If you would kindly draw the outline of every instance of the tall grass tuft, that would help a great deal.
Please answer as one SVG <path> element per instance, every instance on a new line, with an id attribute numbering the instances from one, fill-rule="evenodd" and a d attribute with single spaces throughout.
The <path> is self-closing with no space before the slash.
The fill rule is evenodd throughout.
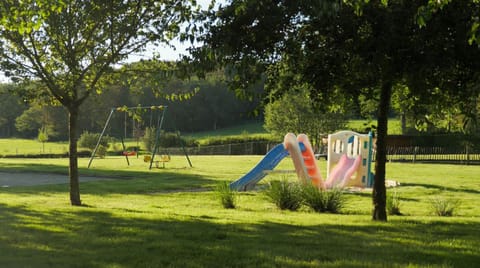
<path id="1" fill-rule="evenodd" d="M 386 204 L 387 210 L 387 212 L 391 215 L 402 215 L 402 213 L 400 211 L 400 205 L 401 203 L 400 198 L 396 191 L 395 191 L 391 194 L 387 194 Z"/>
<path id="2" fill-rule="evenodd" d="M 304 204 L 312 209 L 316 212 L 323 212 L 327 211 L 327 199 L 328 199 L 326 191 L 319 189 L 314 185 L 312 184 L 306 184 L 302 185 L 302 196 Z"/>
<path id="3" fill-rule="evenodd" d="M 230 187 L 229 183 L 225 181 L 224 181 L 217 184 L 215 190 L 218 197 L 223 207 L 227 209 L 232 209 L 236 207 L 236 202 L 237 200 L 236 191 L 232 190 Z"/>
<path id="4" fill-rule="evenodd" d="M 333 213 L 340 213 L 341 209 L 345 206 L 346 201 L 345 197 L 341 188 L 334 188 L 327 191 L 326 211 Z"/>
<path id="5" fill-rule="evenodd" d="M 440 198 L 441 197 L 433 199 L 430 202 L 431 205 L 435 215 L 440 216 L 453 216 L 454 213 L 460 204 L 460 201 L 456 199 L 452 199 Z"/>
<path id="6" fill-rule="evenodd" d="M 323 190 L 318 188 L 312 184 L 305 184 L 301 186 L 302 190 L 302 198 L 304 204 L 312 209 L 316 212 L 324 212 L 339 213 L 345 204 L 345 199 L 343 195 L 343 191 L 339 188 L 336 188 L 328 190 Z"/>
<path id="7" fill-rule="evenodd" d="M 299 187 L 298 183 L 291 183 L 286 179 L 279 181 L 274 181 L 270 182 L 270 187 L 266 191 L 266 195 L 279 209 L 283 210 L 287 210 L 295 211 L 299 209 L 302 203 L 302 199 L 300 187 Z"/>

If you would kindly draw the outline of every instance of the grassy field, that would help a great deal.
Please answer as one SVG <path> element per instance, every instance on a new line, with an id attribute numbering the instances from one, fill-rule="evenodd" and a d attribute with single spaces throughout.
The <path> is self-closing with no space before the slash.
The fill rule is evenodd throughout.
<path id="1" fill-rule="evenodd" d="M 85 169 L 88 159 L 80 159 L 81 175 L 115 177 L 115 180 L 81 183 L 83 207 L 70 207 L 68 200 L 68 185 L 58 185 L 0 188 L 0 267 L 474 267 L 480 263 L 480 239 L 478 235 L 480 228 L 480 185 L 478 178 L 480 167 L 470 166 L 408 164 L 389 163 L 387 167 L 387 178 L 401 182 L 401 186 L 389 189 L 389 193 L 397 192 L 401 199 L 401 216 L 390 216 L 387 223 L 371 222 L 371 190 L 346 193 L 347 203 L 341 214 L 318 214 L 304 208 L 297 212 L 281 211 L 266 199 L 262 190 L 239 193 L 237 209 L 223 209 L 211 188 L 220 181 L 233 181 L 248 171 L 261 159 L 257 156 L 191 156 L 194 168 L 189 168 L 185 157 L 174 156 L 164 169 L 148 169 L 141 159 L 131 158 L 131 165 L 127 166 L 125 159 L 117 157 L 94 160 L 91 169 Z M 52 172 L 66 174 L 68 159 L 0 159 L 0 172 Z M 441 217 L 433 215 L 431 201 L 440 198 L 461 201 L 453 217 Z M 291 161 L 287 158 L 276 168 L 282 170 L 294 169 Z M 283 179 L 288 175 L 268 175 L 262 182 L 259 189 L 270 180 Z M 320 168 L 324 171 L 327 163 L 319 161 Z"/>
<path id="2" fill-rule="evenodd" d="M 68 142 L 47 142 L 44 144 L 32 139 L 0 139 L 0 155 L 24 155 L 28 154 L 55 153 L 59 154 L 68 152 Z M 247 124 L 221 129 L 214 131 L 210 131 L 194 133 L 182 133 L 182 136 L 188 139 L 195 139 L 201 144 L 207 144 L 209 139 L 222 137 L 220 138 L 236 137 L 244 135 L 252 136 L 253 135 L 267 139 L 271 136 L 263 127 L 263 122 L 253 122 Z M 346 128 L 351 129 L 363 129 L 368 125 L 373 124 L 364 120 L 351 120 Z M 399 134 L 401 133 L 399 121 L 392 118 L 389 122 L 389 134 Z M 139 145 L 143 146 L 143 142 L 130 141 L 126 140 L 126 147 L 131 147 Z M 117 149 L 121 148 L 120 141 L 111 146 Z"/>

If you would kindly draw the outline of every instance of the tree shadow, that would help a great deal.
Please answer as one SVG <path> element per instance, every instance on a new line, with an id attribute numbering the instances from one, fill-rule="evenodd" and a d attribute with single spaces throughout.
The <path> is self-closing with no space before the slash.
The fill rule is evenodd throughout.
<path id="1" fill-rule="evenodd" d="M 479 194 L 480 192 L 480 190 L 472 189 L 459 188 L 455 188 L 438 185 L 431 184 L 417 183 L 402 183 L 402 186 L 421 187 L 429 189 L 439 190 L 453 192 L 461 192 L 473 194 Z"/>
<path id="2" fill-rule="evenodd" d="M 125 213 L 132 213 L 132 217 L 120 217 L 108 212 L 96 211 L 90 208 L 80 208 L 66 212 L 54 211 L 39 213 L 25 207 L 0 204 L 0 239 L 0 267 L 103 267 L 110 266 L 133 267 L 305 267 L 332 266 L 336 267 L 397 266 L 417 265 L 422 266 L 448 265 L 455 267 L 474 267 L 480 261 L 480 257 L 474 253 L 480 245 L 479 239 L 472 235 L 480 228 L 479 222 L 461 223 L 444 222 L 400 221 L 385 224 L 355 225 L 345 223 L 301 226 L 269 221 L 254 223 L 222 223 L 222 215 L 205 215 L 184 217 L 180 220 L 173 217 L 151 218 L 141 216 L 127 209 Z"/>
<path id="3" fill-rule="evenodd" d="M 130 171 L 116 170 L 113 174 L 111 170 L 94 170 L 86 173 L 84 169 L 80 169 L 80 180 L 81 194 L 87 193 L 92 194 L 106 194 L 117 193 L 121 194 L 132 193 L 152 193 L 157 192 L 190 191 L 193 189 L 210 189 L 217 181 L 217 180 L 194 174 L 189 174 L 178 172 L 178 169 L 162 169 L 161 172 L 141 171 Z M 51 175 L 52 179 L 50 183 L 47 178 L 42 178 L 43 183 L 37 185 L 33 182 L 28 185 L 19 185 L 12 182 L 12 186 L 4 187 L 2 191 L 13 192 L 19 193 L 24 192 L 28 193 L 35 192 L 55 193 L 64 192 L 68 192 L 69 182 L 68 174 L 65 172 L 59 172 L 57 165 L 38 165 L 27 172 L 25 169 L 15 169 L 14 165 L 10 168 L 2 168 L 1 173 L 11 173 L 17 177 L 25 174 L 26 178 L 20 178 L 30 182 L 41 176 L 43 177 Z M 42 172 L 31 172 L 38 169 Z M 64 178 L 59 180 L 59 176 Z"/>

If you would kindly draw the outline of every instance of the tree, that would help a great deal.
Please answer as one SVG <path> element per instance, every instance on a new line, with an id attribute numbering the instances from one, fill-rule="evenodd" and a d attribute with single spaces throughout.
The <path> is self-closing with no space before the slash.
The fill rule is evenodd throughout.
<path id="1" fill-rule="evenodd" d="M 15 119 L 22 114 L 24 110 L 28 108 L 22 100 L 22 99 L 17 96 L 15 96 L 10 92 L 14 90 L 15 85 L 11 84 L 2 84 L 0 87 L 0 136 L 10 137 L 16 134 L 15 127 Z"/>
<path id="2" fill-rule="evenodd" d="M 43 127 L 39 129 L 37 138 L 40 143 L 41 141 L 42 145 L 42 152 L 45 153 L 45 141 L 46 143 L 49 139 L 48 133 L 46 128 L 44 127 Z"/>
<path id="3" fill-rule="evenodd" d="M 189 18 L 194 1 L 178 0 L 150 1 L 146 0 L 108 1 L 99 0 L 93 1 L 74 0 L 70 1 L 36 0 L 19 1 L 5 0 L 0 3 L 0 53 L 1 67 L 12 80 L 35 79 L 43 86 L 41 91 L 27 93 L 36 98 L 43 98 L 50 102 L 58 102 L 67 109 L 69 117 L 69 157 L 70 201 L 72 205 L 81 205 L 77 153 L 77 127 L 80 105 L 92 94 L 100 93 L 102 89 L 102 81 L 111 70 L 114 65 L 119 63 L 133 53 L 142 51 L 148 43 L 166 43 L 179 32 L 181 23 Z"/>
<path id="4" fill-rule="evenodd" d="M 347 122 L 345 113 L 342 111 L 324 111 L 316 109 L 311 100 L 309 94 L 310 90 L 307 86 L 299 89 L 295 88 L 289 90 L 279 99 L 274 102 L 268 103 L 265 108 L 265 128 L 276 136 L 282 138 L 287 132 L 300 133 L 304 133 L 308 135 L 314 145 L 319 146 L 322 138 L 329 133 L 345 128 Z"/>
<path id="5" fill-rule="evenodd" d="M 344 1 L 343 5 L 336 1 L 304 1 L 298 2 L 274 1 L 232 0 L 208 19 L 205 27 L 209 30 L 199 38 L 205 45 L 192 51 L 193 63 L 202 68 L 214 68 L 219 65 L 229 65 L 237 74 L 230 85 L 248 90 L 247 85 L 260 77 L 259 73 L 268 72 L 268 67 L 282 59 L 300 76 L 302 81 L 310 84 L 312 89 L 310 96 L 319 103 L 326 104 L 334 102 L 339 90 L 345 98 L 356 99 L 361 94 L 378 99 L 377 114 L 377 149 L 374 186 L 372 194 L 374 220 L 387 221 L 386 208 L 385 174 L 386 170 L 386 143 L 388 116 L 393 88 L 400 84 L 406 85 L 418 99 L 428 103 L 428 97 L 437 89 L 450 96 L 457 94 L 466 97 L 476 93 L 467 88 L 478 79 L 480 49 L 471 45 L 472 27 L 479 23 L 472 23 L 480 12 L 478 1 L 430 1 L 445 4 L 434 11 L 424 24 L 418 23 L 425 6 L 421 1 Z M 279 90 L 273 95 L 282 95 L 286 90 Z"/>

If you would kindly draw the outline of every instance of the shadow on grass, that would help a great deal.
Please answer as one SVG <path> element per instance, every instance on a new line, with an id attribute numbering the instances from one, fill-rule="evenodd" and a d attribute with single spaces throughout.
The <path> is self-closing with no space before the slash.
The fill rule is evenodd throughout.
<path id="1" fill-rule="evenodd" d="M 461 188 L 461 189 L 443 186 L 441 185 L 430 184 L 414 183 L 402 183 L 402 186 L 421 187 L 428 189 L 441 190 L 441 191 L 458 192 L 462 192 L 472 194 L 480 194 L 480 191 L 475 189 L 471 189 Z"/>
<path id="2" fill-rule="evenodd" d="M 217 215 L 190 216 L 180 220 L 167 217 L 162 218 L 118 217 L 108 212 L 96 211 L 90 208 L 80 208 L 67 212 L 38 213 L 22 207 L 14 207 L 0 204 L 0 239 L 0 267 L 209 267 L 323 267 L 327 266 L 382 267 L 402 267 L 410 265 L 432 266 L 474 267 L 480 260 L 478 254 L 479 240 L 474 235 L 480 227 L 479 222 L 459 223 L 398 221 L 386 224 L 352 225 L 335 224 L 331 225 L 298 226 L 273 222 L 226 224 L 218 224 L 211 221 L 220 220 Z"/>
<path id="3" fill-rule="evenodd" d="M 177 169 L 162 169 L 161 172 L 151 171 L 106 170 L 81 168 L 79 171 L 80 175 L 80 182 L 81 194 L 105 194 L 118 193 L 122 194 L 131 193 L 154 193 L 159 192 L 190 191 L 193 189 L 210 189 L 218 181 L 199 175 L 182 173 Z M 27 181 L 29 186 L 12 186 L 1 190 L 16 193 L 25 192 L 29 193 L 34 192 L 54 193 L 59 192 L 68 192 L 68 170 L 63 166 L 37 164 L 33 164 L 27 170 L 24 166 L 20 167 L 15 164 L 2 164 L 0 172 L 11 173 L 18 177 L 23 173 L 30 176 L 40 175 L 64 176 L 64 180 L 56 178 L 49 182 L 38 185 L 31 185 L 30 181 L 36 179 L 34 177 L 18 178 Z M 81 181 L 85 177 L 98 177 L 98 180 Z M 9 180 L 16 180 L 11 178 Z"/>

